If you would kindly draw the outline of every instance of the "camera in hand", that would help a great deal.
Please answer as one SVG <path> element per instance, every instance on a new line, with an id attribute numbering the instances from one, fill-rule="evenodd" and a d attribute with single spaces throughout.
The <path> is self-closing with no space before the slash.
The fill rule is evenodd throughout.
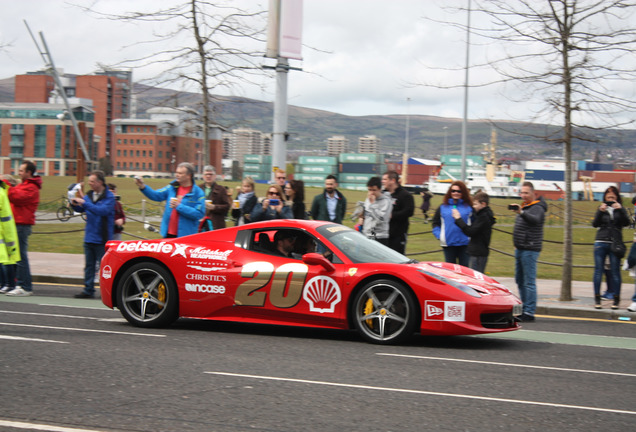
<path id="1" fill-rule="evenodd" d="M 515 210 L 520 206 L 517 204 L 509 204 L 508 206 L 508 210 Z"/>
<path id="2" fill-rule="evenodd" d="M 606 204 L 606 205 L 610 207 L 614 204 L 616 203 L 613 201 L 608 201 L 604 203 Z"/>
<path id="3" fill-rule="evenodd" d="M 275 206 L 279 205 L 280 204 L 280 200 L 278 199 L 270 199 L 269 202 L 270 205 Z"/>

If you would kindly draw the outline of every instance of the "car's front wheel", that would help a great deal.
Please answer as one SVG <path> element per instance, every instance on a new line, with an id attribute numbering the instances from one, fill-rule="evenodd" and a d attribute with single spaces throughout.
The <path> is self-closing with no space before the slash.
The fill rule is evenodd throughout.
<path id="1" fill-rule="evenodd" d="M 135 326 L 144 327 L 159 327 L 169 325 L 178 318 L 178 297 L 176 285 L 170 273 L 163 267 L 155 263 L 144 262 L 135 264 L 127 270 L 120 280 L 117 290 L 117 305 L 125 319 Z"/>
<path id="2" fill-rule="evenodd" d="M 354 298 L 352 313 L 355 327 L 364 339 L 370 342 L 380 344 L 392 344 L 400 342 L 412 336 L 417 323 L 418 311 L 414 296 L 410 290 L 396 281 L 383 279 L 370 282 L 363 287 Z"/>

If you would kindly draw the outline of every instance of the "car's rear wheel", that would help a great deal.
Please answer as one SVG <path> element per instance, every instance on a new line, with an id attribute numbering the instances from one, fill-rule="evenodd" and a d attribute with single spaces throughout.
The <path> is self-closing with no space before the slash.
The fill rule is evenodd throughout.
<path id="1" fill-rule="evenodd" d="M 169 325 L 178 318 L 178 295 L 176 285 L 170 273 L 164 268 L 156 263 L 142 262 L 134 265 L 127 270 L 120 280 L 117 290 L 117 305 L 125 319 L 135 326 L 144 327 L 159 327 Z"/>
<path id="2" fill-rule="evenodd" d="M 395 281 L 384 279 L 371 281 L 363 287 L 354 298 L 352 315 L 355 327 L 364 339 L 370 342 L 380 344 L 392 344 L 401 342 L 413 335 L 417 321 L 418 311 L 414 296 L 411 291 L 401 284 Z"/>

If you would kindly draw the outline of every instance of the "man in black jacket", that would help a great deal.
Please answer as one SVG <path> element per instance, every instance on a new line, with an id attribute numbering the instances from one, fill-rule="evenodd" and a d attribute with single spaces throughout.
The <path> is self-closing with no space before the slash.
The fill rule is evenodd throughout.
<path id="1" fill-rule="evenodd" d="M 515 278 L 523 305 L 523 314 L 517 318 L 523 321 L 535 321 L 535 316 L 537 294 L 536 289 L 536 278 L 538 257 L 542 248 L 543 236 L 543 230 L 547 205 L 542 196 L 537 198 L 532 182 L 523 182 L 520 194 L 523 201 L 521 205 L 515 204 L 509 206 L 517 214 L 513 232 L 513 242 L 516 249 L 515 254 Z"/>
<path id="2" fill-rule="evenodd" d="M 395 171 L 388 171 L 383 174 L 382 180 L 383 188 L 390 193 L 393 202 L 393 206 L 389 228 L 389 247 L 398 252 L 404 254 L 406 246 L 409 223 L 409 219 L 414 213 L 415 206 L 413 196 L 399 184 L 399 174 Z"/>
<path id="3" fill-rule="evenodd" d="M 470 237 L 470 241 L 467 248 L 467 252 L 470 258 L 469 263 L 469 267 L 484 274 L 489 253 L 489 245 L 491 240 L 492 228 L 496 221 L 493 213 L 489 205 L 489 197 L 487 193 L 480 191 L 475 194 L 473 198 L 473 208 L 475 212 L 470 225 L 467 224 L 462 218 L 459 210 L 453 208 L 452 213 L 456 225 L 461 229 L 463 233 Z"/>

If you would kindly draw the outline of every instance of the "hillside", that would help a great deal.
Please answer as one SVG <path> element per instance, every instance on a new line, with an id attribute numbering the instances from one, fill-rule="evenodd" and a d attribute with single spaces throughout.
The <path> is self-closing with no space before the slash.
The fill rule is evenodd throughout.
<path id="1" fill-rule="evenodd" d="M 359 116 L 348 116 L 330 112 L 289 105 L 289 128 L 290 138 L 288 149 L 292 158 L 294 154 L 326 150 L 326 139 L 334 135 L 343 135 L 349 139 L 351 151 L 356 151 L 358 137 L 365 135 L 375 135 L 382 139 L 382 153 L 400 153 L 404 150 L 405 132 L 405 115 Z M 461 119 L 446 118 L 411 114 L 410 121 L 409 153 L 416 157 L 435 158 L 444 152 L 444 127 L 447 127 L 447 153 L 460 154 L 461 136 Z M 549 132 L 554 133 L 556 128 L 539 124 L 528 125 L 509 121 L 493 121 L 498 129 L 498 155 L 516 158 L 558 157 L 562 155 L 561 147 L 539 138 Z M 216 96 L 214 100 L 215 114 L 214 122 L 230 130 L 247 127 L 267 132 L 272 129 L 273 103 L 244 98 Z M 584 135 L 595 138 L 590 141 L 576 140 L 573 146 L 575 159 L 593 158 L 598 149 L 604 159 L 610 153 L 613 159 L 636 159 L 636 130 L 619 131 L 613 130 L 592 131 Z M 195 93 L 180 92 L 135 84 L 134 91 L 137 97 L 137 107 L 138 117 L 144 117 L 147 109 L 153 106 L 189 106 L 195 108 L 200 106 L 201 96 Z M 468 154 L 477 154 L 483 150 L 483 144 L 490 141 L 492 124 L 483 120 L 470 120 L 467 128 Z M 0 102 L 13 102 L 13 78 L 0 80 Z"/>

